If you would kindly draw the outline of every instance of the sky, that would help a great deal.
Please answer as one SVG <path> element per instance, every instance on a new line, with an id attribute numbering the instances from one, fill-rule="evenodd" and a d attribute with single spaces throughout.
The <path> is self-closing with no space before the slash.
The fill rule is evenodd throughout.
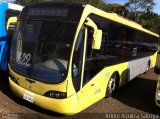
<path id="1" fill-rule="evenodd" d="M 154 0 L 154 1 L 156 4 L 153 10 L 154 12 L 159 14 L 160 16 L 160 0 Z M 115 3 L 122 4 L 122 5 L 128 1 L 129 0 L 103 0 L 107 3 Z"/>

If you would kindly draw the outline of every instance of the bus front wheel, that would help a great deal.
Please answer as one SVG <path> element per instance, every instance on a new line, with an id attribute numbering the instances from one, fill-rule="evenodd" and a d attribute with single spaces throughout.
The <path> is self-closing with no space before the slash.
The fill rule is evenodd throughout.
<path id="1" fill-rule="evenodd" d="M 115 92 L 115 90 L 117 87 L 118 82 L 117 84 L 118 81 L 118 77 L 115 72 L 111 77 L 108 83 L 106 93 L 106 97 L 108 98 L 112 96 L 113 92 Z"/>

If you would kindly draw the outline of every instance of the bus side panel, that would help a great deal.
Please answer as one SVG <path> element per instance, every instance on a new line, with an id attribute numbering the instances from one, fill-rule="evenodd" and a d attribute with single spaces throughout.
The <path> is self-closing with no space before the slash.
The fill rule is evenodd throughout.
<path id="1" fill-rule="evenodd" d="M 86 84 L 85 85 L 77 94 L 79 99 L 79 111 L 81 111 L 93 104 L 101 99 L 105 97 L 106 93 L 107 86 L 110 79 L 113 73 L 117 72 L 119 76 L 120 74 L 121 81 L 120 83 L 122 84 L 126 77 L 126 72 L 125 72 L 127 68 L 128 64 L 127 62 L 125 63 L 118 64 L 108 67 L 106 67 L 95 76 Z"/>
<path id="2" fill-rule="evenodd" d="M 8 7 L 8 3 L 2 2 L 0 2 L 0 29 L 1 27 L 0 32 L 0 38 L 4 36 L 6 36 L 6 32 L 5 23 L 5 11 L 6 11 Z"/>
<path id="3" fill-rule="evenodd" d="M 120 87 L 124 85 L 125 84 L 139 75 L 147 71 L 146 70 L 146 69 L 149 61 L 151 63 L 150 66 L 150 68 L 153 68 L 155 66 L 157 57 L 157 53 L 154 54 L 154 55 L 139 59 L 131 61 L 128 62 L 128 65 L 127 70 L 125 70 L 123 74 L 121 74 L 120 78 L 121 76 L 125 77 L 121 79 L 120 82 Z"/>
<path id="4" fill-rule="evenodd" d="M 150 57 L 144 57 L 146 58 L 136 59 L 138 60 L 129 61 L 128 65 L 129 73 L 128 81 L 132 80 L 133 79 L 140 74 L 145 72 L 147 67 L 148 62 L 150 61 Z"/>
<path id="5" fill-rule="evenodd" d="M 152 62 L 152 67 L 154 63 L 155 65 L 156 58 L 156 54 L 152 56 L 151 55 L 151 59 L 150 56 L 143 58 L 138 59 L 131 61 L 130 61 L 123 63 L 118 64 L 111 66 L 105 68 L 100 72 L 91 80 L 84 86 L 80 92 L 78 92 L 78 96 L 80 101 L 79 104 L 79 110 L 81 111 L 89 106 L 93 104 L 104 97 L 105 97 L 106 92 L 106 88 L 108 84 L 109 80 L 114 72 L 117 72 L 120 77 L 119 83 L 119 87 L 120 87 L 124 85 L 133 79 L 137 76 L 146 71 L 146 68 L 149 61 Z M 95 86 L 91 85 L 93 84 L 97 84 Z"/>
<path id="6" fill-rule="evenodd" d="M 150 56 L 151 63 L 150 67 L 152 68 L 155 67 L 157 59 L 157 53 L 153 54 L 155 55 Z"/>

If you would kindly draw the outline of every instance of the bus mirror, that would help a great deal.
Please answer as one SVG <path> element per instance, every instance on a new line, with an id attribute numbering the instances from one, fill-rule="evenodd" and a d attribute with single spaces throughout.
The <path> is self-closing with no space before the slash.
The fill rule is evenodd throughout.
<path id="1" fill-rule="evenodd" d="M 17 17 L 10 17 L 8 20 L 6 28 L 7 30 L 8 32 L 8 30 L 11 25 L 12 24 L 16 24 L 17 22 Z"/>
<path id="2" fill-rule="evenodd" d="M 99 50 L 101 46 L 102 36 L 102 30 L 99 30 L 99 29 L 95 31 L 95 36 L 92 43 L 92 49 L 96 49 Z"/>
<path id="3" fill-rule="evenodd" d="M 8 20 L 6 30 L 7 28 L 8 36 L 8 37 L 12 39 L 15 31 L 16 29 L 17 21 L 17 17 L 10 17 Z"/>
<path id="4" fill-rule="evenodd" d="M 160 66 L 155 66 L 154 70 L 154 74 L 155 73 L 159 75 L 160 75 Z"/>
<path id="5" fill-rule="evenodd" d="M 102 37 L 102 30 L 100 30 L 98 29 L 96 24 L 88 17 L 86 20 L 85 25 L 89 26 L 89 27 L 93 28 L 94 32 L 93 34 L 93 38 L 92 49 L 98 49 L 96 50 L 100 49 Z"/>

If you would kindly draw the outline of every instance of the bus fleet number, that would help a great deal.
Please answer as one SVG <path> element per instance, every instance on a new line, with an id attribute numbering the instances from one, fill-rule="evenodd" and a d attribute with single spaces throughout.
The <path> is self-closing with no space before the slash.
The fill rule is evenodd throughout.
<path id="1" fill-rule="evenodd" d="M 29 62 L 31 59 L 31 54 L 29 54 L 23 53 L 21 56 L 19 63 L 20 64 L 25 66 L 28 67 L 30 66 Z"/>

